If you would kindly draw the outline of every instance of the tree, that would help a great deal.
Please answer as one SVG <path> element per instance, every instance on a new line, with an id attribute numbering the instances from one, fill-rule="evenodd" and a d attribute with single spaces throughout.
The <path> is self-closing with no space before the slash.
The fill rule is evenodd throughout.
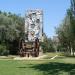
<path id="1" fill-rule="evenodd" d="M 62 24 L 58 29 L 57 27 L 57 32 L 59 40 L 60 40 L 61 47 L 65 48 L 66 51 L 71 54 L 73 53 L 73 57 L 74 55 L 75 47 L 74 49 L 75 45 L 75 20 L 73 16 L 73 14 L 70 8 L 67 12 L 67 14 Z"/>
<path id="2" fill-rule="evenodd" d="M 1 12 L 0 15 L 0 44 L 3 44 L 4 43 L 7 47 L 9 50 L 14 50 L 17 49 L 18 51 L 18 47 L 16 48 L 17 47 L 13 45 L 16 43 L 17 41 L 18 43 L 20 38 L 24 38 L 25 37 L 24 34 L 24 18 L 15 14 L 10 13 L 12 12 L 7 13 L 5 12 Z M 15 41 L 14 42 L 14 40 L 15 40 Z M 17 46 L 18 46 L 18 45 L 17 44 Z M 15 49 L 13 49 L 13 48 L 14 48 Z"/>
<path id="3" fill-rule="evenodd" d="M 44 32 L 43 36 L 44 34 L 44 42 L 41 43 L 42 49 L 43 47 L 43 52 L 54 52 L 53 42 L 51 38 L 47 38 L 46 34 Z"/>

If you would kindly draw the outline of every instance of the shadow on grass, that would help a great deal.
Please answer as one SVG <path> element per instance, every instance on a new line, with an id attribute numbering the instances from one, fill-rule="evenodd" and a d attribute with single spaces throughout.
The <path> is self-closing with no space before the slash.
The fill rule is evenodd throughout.
<path id="1" fill-rule="evenodd" d="M 32 67 L 33 68 L 36 70 L 38 70 L 43 72 L 43 75 L 62 75 L 60 74 L 67 75 L 75 75 L 75 64 L 67 64 L 61 63 L 52 62 L 44 64 L 39 64 Z"/>
<path id="2" fill-rule="evenodd" d="M 34 69 L 34 71 L 38 70 L 36 71 L 44 73 L 42 74 L 44 75 L 75 75 L 75 64 L 71 64 L 61 63 L 53 62 L 49 62 L 51 63 L 38 64 L 33 65 L 35 64 L 29 64 L 27 65 L 22 67 L 22 66 L 16 68 L 24 69 L 29 68 L 29 70 L 32 69 Z"/>

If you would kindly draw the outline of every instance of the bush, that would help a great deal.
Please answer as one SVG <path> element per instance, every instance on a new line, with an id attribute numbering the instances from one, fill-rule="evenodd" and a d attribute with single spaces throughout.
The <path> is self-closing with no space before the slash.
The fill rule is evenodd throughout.
<path id="1" fill-rule="evenodd" d="M 40 43 L 40 44 L 42 48 L 44 53 L 48 52 L 47 51 L 47 47 L 45 43 L 43 42 L 44 43 Z"/>
<path id="2" fill-rule="evenodd" d="M 5 45 L 0 45 L 0 55 L 3 56 L 7 56 L 9 53 L 9 49 L 8 51 Z"/>
<path id="3" fill-rule="evenodd" d="M 45 42 L 43 42 L 40 44 L 42 48 L 44 53 L 49 52 L 55 52 L 55 51 L 52 44 L 48 43 L 50 44 L 46 44 Z"/>

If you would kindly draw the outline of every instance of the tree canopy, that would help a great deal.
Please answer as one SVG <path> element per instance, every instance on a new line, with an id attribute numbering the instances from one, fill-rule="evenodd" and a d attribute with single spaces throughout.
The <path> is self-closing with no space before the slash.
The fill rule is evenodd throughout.
<path id="1" fill-rule="evenodd" d="M 21 38 L 22 38 L 26 37 L 24 35 L 24 18 L 18 15 L 14 14 L 13 14 L 10 12 L 7 13 L 5 12 L 0 11 L 0 44 L 6 45 L 8 47 L 5 47 L 9 49 L 10 47 L 10 42 L 13 43 L 15 39 L 15 41 L 16 41 Z M 11 44 L 12 46 L 15 44 Z M 9 43 L 9 48 L 8 46 Z M 11 48 L 12 48 L 12 47 L 11 46 Z"/>

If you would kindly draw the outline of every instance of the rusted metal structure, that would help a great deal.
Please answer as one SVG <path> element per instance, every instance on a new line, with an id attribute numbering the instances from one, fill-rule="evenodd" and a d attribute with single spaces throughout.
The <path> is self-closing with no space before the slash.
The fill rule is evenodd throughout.
<path id="1" fill-rule="evenodd" d="M 30 57 L 28 56 L 37 57 L 39 56 L 39 50 L 40 44 L 38 43 L 43 42 L 43 14 L 42 10 L 28 10 L 25 16 L 25 39 L 20 40 L 20 53 L 19 51 L 20 55 L 21 56 L 26 57 L 24 56 Z"/>
<path id="2" fill-rule="evenodd" d="M 20 46 L 20 52 L 19 53 L 21 57 L 27 57 L 31 56 L 34 57 L 38 57 L 39 55 L 39 39 L 37 38 L 36 37 L 35 42 L 26 42 L 26 43 L 22 40 L 21 39 Z"/>

